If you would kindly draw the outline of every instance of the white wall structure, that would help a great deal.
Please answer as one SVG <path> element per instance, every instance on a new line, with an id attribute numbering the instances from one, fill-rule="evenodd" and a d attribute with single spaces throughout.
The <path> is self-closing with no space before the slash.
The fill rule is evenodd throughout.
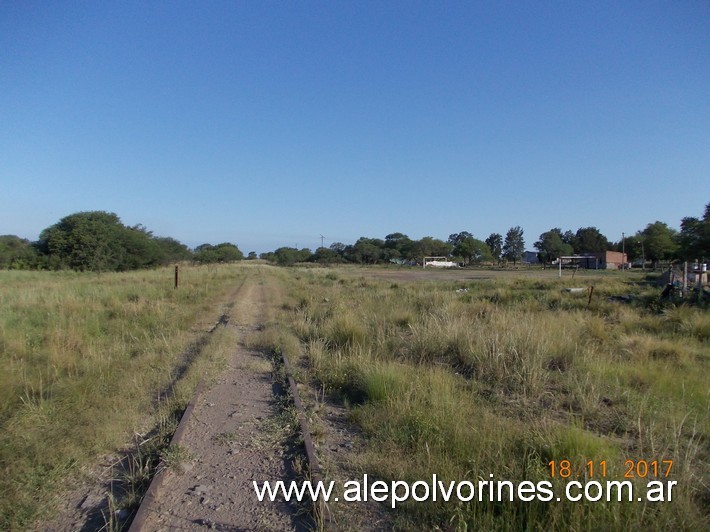
<path id="1" fill-rule="evenodd" d="M 445 268 L 458 267 L 458 263 L 450 261 L 445 257 L 424 257 L 423 264 L 424 268 L 428 267 Z"/>

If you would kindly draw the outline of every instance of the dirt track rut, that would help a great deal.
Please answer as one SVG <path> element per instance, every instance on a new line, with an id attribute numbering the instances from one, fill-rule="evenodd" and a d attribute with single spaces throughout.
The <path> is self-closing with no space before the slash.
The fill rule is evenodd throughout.
<path id="1" fill-rule="evenodd" d="M 228 365 L 215 384 L 200 395 L 180 445 L 190 458 L 181 463 L 181 467 L 171 468 L 143 527 L 144 531 L 210 529 L 237 531 L 242 530 L 293 530 L 304 529 L 298 509 L 283 502 L 258 502 L 251 481 L 288 480 L 292 477 L 284 446 L 276 435 L 280 432 L 277 402 L 280 391 L 272 376 L 271 362 L 262 354 L 247 347 L 246 338 L 260 329 L 271 300 L 269 286 L 260 283 L 257 277 L 251 276 L 239 291 L 227 326 L 237 328 L 238 340 Z"/>

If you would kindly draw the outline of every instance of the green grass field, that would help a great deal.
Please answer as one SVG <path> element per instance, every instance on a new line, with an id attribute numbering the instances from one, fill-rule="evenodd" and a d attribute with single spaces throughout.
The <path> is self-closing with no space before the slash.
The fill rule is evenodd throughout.
<path id="1" fill-rule="evenodd" d="M 424 274 L 415 270 L 366 268 L 260 268 L 260 274 L 290 291 L 269 324 L 275 342 L 302 353 L 300 381 L 322 387 L 331 398 L 346 405 L 350 421 L 366 434 L 366 446 L 353 452 L 353 466 L 381 480 L 467 480 L 551 481 L 560 490 L 569 479 L 560 478 L 560 462 L 567 460 L 588 477 L 587 462 L 596 466 L 592 480 L 623 480 L 627 461 L 674 461 L 669 480 L 677 481 L 672 502 L 645 503 L 523 502 L 412 502 L 400 504 L 393 518 L 400 529 L 550 530 L 708 529 L 710 509 L 710 312 L 704 308 L 658 304 L 659 291 L 638 274 L 587 274 L 557 280 L 555 272 L 500 273 L 480 271 Z M 220 366 L 218 353 L 199 360 L 183 381 L 173 384 L 185 349 L 218 319 L 229 296 L 252 271 L 250 264 L 185 268 L 180 289 L 173 290 L 171 270 L 96 275 L 61 272 L 0 272 L 0 468 L 0 529 L 22 529 L 43 518 L 78 471 L 130 442 L 132 433 L 152 430 L 188 400 L 197 377 Z M 161 403 L 159 393 L 174 384 L 175 398 Z M 595 294 L 565 292 L 563 288 L 593 286 Z M 609 296 L 634 295 L 630 303 L 611 302 Z M 632 481 L 640 486 L 656 477 L 648 472 Z M 551 479 L 551 461 L 558 471 Z"/>

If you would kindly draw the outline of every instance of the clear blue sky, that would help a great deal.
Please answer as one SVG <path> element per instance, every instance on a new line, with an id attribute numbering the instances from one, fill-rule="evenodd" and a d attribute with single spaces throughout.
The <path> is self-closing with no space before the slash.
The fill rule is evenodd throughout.
<path id="1" fill-rule="evenodd" d="M 513 1 L 421 2 L 415 1 L 43 2 L 0 1 L 0 232 L 36 240 L 41 230 L 77 210 L 115 211 L 127 225 L 142 223 L 159 235 L 175 237 L 188 245 L 233 241 L 244 251 L 269 251 L 283 245 L 316 248 L 324 234 L 326 245 L 401 232 L 417 239 L 428 235 L 443 239 L 465 229 L 481 239 L 515 225 L 523 226 L 528 250 L 542 232 L 559 225 L 563 230 L 595 225 L 612 241 L 661 219 L 677 229 L 683 216 L 700 216 L 710 199 L 710 3 L 704 0 L 644 1 Z"/>

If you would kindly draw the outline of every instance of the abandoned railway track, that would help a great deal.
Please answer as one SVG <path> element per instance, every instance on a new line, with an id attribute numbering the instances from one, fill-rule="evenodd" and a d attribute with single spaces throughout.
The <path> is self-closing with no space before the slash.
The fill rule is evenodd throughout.
<path id="1" fill-rule="evenodd" d="M 177 529 L 253 530 L 257 529 L 304 530 L 314 528 L 313 515 L 328 516 L 325 507 L 312 508 L 280 501 L 257 501 L 252 482 L 295 480 L 307 476 L 313 480 L 320 480 L 320 471 L 308 428 L 308 424 L 287 359 L 280 353 L 275 361 L 261 349 L 254 347 L 256 337 L 262 334 L 270 306 L 274 304 L 273 287 L 251 276 L 238 290 L 229 315 L 218 323 L 230 329 L 236 339 L 227 366 L 214 383 L 200 383 L 184 413 L 167 451 L 130 526 L 130 531 L 147 531 Z M 283 365 L 285 373 L 277 367 Z"/>

